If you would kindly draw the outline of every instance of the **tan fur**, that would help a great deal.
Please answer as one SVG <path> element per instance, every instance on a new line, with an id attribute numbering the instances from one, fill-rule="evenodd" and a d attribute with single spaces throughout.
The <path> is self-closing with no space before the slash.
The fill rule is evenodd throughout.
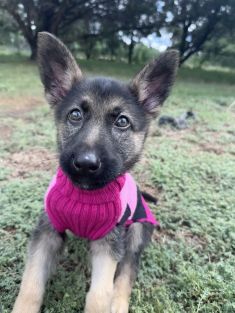
<path id="1" fill-rule="evenodd" d="M 149 65 L 146 65 L 134 78 L 132 81 L 132 85 L 134 88 L 138 93 L 138 98 L 141 103 L 146 97 L 146 90 L 148 82 L 143 79 L 145 76 L 149 68 L 150 68 Z"/>
<path id="2" fill-rule="evenodd" d="M 129 300 L 131 292 L 132 287 L 131 278 L 131 269 L 129 264 L 126 264 L 122 270 L 122 271 L 115 281 L 114 288 L 112 303 L 111 308 L 111 313 L 128 313 L 129 305 Z"/>
<path id="3" fill-rule="evenodd" d="M 111 309 L 111 313 L 128 313 L 129 304 L 129 300 L 131 293 L 133 281 L 133 270 L 131 267 L 130 263 L 125 263 L 115 281 L 114 285 L 114 289 L 112 302 Z M 129 245 L 128 249 L 134 254 L 139 250 L 140 246 L 143 242 L 143 225 L 140 223 L 135 223 L 129 226 L 128 234 L 129 240 Z"/>
<path id="4" fill-rule="evenodd" d="M 82 101 L 83 101 L 89 104 L 90 102 L 91 104 L 93 100 L 92 99 L 89 95 L 86 95 L 82 97 Z"/>
<path id="5" fill-rule="evenodd" d="M 62 148 L 63 148 L 66 142 L 66 138 L 65 140 L 64 135 L 65 132 L 68 133 L 67 137 L 68 139 L 71 135 L 72 136 L 77 133 L 77 128 L 75 127 L 70 127 L 69 125 L 65 125 L 65 124 L 61 122 L 62 123 L 57 123 L 57 137 L 60 143 Z"/>
<path id="6" fill-rule="evenodd" d="M 116 269 L 117 265 L 117 261 L 116 261 L 108 254 L 101 250 L 101 253 L 93 255 L 92 260 L 92 271 L 91 286 L 86 298 L 85 313 L 110 313 L 110 309 L 113 290 L 113 282 Z"/>
<path id="7" fill-rule="evenodd" d="M 42 250 L 38 250 L 36 254 L 30 259 L 26 265 L 21 284 L 20 291 L 15 303 L 12 313 L 38 313 L 40 309 L 42 303 L 45 286 L 42 270 L 42 266 L 43 258 Z"/>
<path id="8" fill-rule="evenodd" d="M 109 97 L 107 100 L 108 104 L 107 107 L 110 112 L 111 112 L 116 108 L 120 106 L 124 107 L 123 106 L 123 103 L 125 108 L 125 105 L 122 98 L 116 97 L 118 96 L 112 96 L 114 97 Z"/>
<path id="9" fill-rule="evenodd" d="M 131 238 L 130 242 L 130 246 L 129 249 L 134 253 L 136 253 L 139 249 L 140 246 L 143 242 L 143 224 L 139 223 L 132 223 L 134 224 L 130 225 L 128 232 L 130 233 L 129 238 Z"/>
<path id="10" fill-rule="evenodd" d="M 12 313 L 39 313 L 43 298 L 46 283 L 51 271 L 55 267 L 57 259 L 57 255 L 62 249 L 63 243 L 63 239 L 54 232 L 45 232 L 38 240 L 37 242 L 33 241 L 29 246 L 29 253 L 24 272 L 19 293 L 14 306 Z"/>
<path id="11" fill-rule="evenodd" d="M 100 129 L 99 125 L 93 125 L 93 127 L 91 128 L 89 133 L 86 138 L 85 142 L 88 146 L 92 148 L 95 143 L 98 142 L 99 139 Z"/>
<path id="12" fill-rule="evenodd" d="M 101 114 L 100 116 L 101 120 L 103 119 L 104 115 L 108 113 L 112 113 L 115 109 L 120 107 L 125 108 L 125 103 L 122 98 L 117 96 L 113 96 L 109 95 L 106 99 L 101 99 L 103 100 L 103 104 Z M 97 112 L 101 110 L 96 110 L 96 106 L 95 105 L 97 102 L 96 94 L 94 93 L 89 93 L 87 96 L 87 97 L 82 97 L 85 98 L 86 102 L 90 103 L 90 107 L 93 111 L 94 114 L 99 113 Z M 124 112 L 122 113 L 128 115 L 128 112 Z"/>
<path id="13" fill-rule="evenodd" d="M 135 154 L 139 154 L 142 150 L 143 149 L 144 141 L 145 133 L 143 132 L 141 133 L 133 133 L 132 139 L 135 147 Z"/>

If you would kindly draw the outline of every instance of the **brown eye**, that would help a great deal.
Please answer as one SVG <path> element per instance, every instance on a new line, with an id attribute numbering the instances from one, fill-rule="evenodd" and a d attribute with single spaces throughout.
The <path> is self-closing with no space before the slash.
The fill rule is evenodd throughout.
<path id="1" fill-rule="evenodd" d="M 81 120 L 82 118 L 82 114 L 80 110 L 79 109 L 75 109 L 73 110 L 69 113 L 68 117 L 70 121 L 77 122 Z"/>
<path id="2" fill-rule="evenodd" d="M 115 122 L 115 126 L 120 127 L 118 128 L 122 128 L 124 129 L 129 127 L 130 125 L 129 119 L 126 116 L 122 115 L 120 116 L 119 116 Z"/>

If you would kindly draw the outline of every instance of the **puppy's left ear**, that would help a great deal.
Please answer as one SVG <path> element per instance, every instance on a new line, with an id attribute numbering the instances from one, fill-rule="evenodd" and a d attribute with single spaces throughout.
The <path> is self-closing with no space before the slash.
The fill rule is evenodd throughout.
<path id="1" fill-rule="evenodd" d="M 174 82 L 179 63 L 179 55 L 178 51 L 174 50 L 170 50 L 160 55 L 161 56 L 156 59 L 144 67 L 136 76 L 133 80 L 131 84 L 131 90 L 136 94 L 138 99 L 140 103 L 145 109 L 147 113 L 156 115 L 159 111 L 160 107 L 169 95 L 171 88 Z"/>
<path id="2" fill-rule="evenodd" d="M 46 97 L 48 101 L 52 106 L 56 105 L 61 102 L 71 89 L 74 83 L 82 79 L 82 73 L 70 51 L 68 49 L 60 40 L 53 35 L 49 33 L 45 32 L 40 32 L 38 35 L 38 63 L 40 72 L 41 80 L 44 86 L 45 92 Z"/>

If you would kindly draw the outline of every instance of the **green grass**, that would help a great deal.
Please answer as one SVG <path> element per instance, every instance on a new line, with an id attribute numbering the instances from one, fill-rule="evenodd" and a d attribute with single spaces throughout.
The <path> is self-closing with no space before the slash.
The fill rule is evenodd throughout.
<path id="1" fill-rule="evenodd" d="M 196 313 L 231 313 L 235 311 L 235 194 L 234 190 L 235 180 L 235 109 L 234 74 L 228 73 L 203 72 L 198 70 L 182 69 L 174 91 L 163 109 L 163 114 L 177 115 L 189 109 L 193 109 L 198 119 L 188 130 L 176 132 L 168 128 L 158 129 L 156 120 L 151 135 L 147 142 L 143 160 L 134 170 L 140 185 L 155 191 L 159 199 L 158 207 L 152 206 L 161 224 L 161 229 L 155 233 L 153 243 L 147 250 L 142 259 L 141 270 L 132 295 L 130 313 L 179 313 L 183 312 Z M 12 59 L 10 64 L 6 58 L 0 65 L 0 114 L 1 118 L 0 131 L 0 215 L 0 295 L 1 299 L 0 312 L 9 313 L 17 293 L 23 269 L 26 247 L 30 233 L 43 206 L 43 196 L 56 166 L 55 151 L 55 134 L 52 115 L 42 97 L 42 90 L 35 65 L 24 60 L 17 61 Z M 48 284 L 42 313 L 79 313 L 83 310 L 85 294 L 89 286 L 90 270 L 86 242 L 71 237 L 56 274 Z M 137 70 L 137 66 L 130 67 L 108 62 L 84 61 L 80 65 L 91 75 L 102 74 L 127 79 Z"/>

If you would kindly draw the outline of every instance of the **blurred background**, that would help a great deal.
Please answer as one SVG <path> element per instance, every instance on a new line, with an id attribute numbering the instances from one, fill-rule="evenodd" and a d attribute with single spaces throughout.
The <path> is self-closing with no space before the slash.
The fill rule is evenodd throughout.
<path id="1" fill-rule="evenodd" d="M 63 40 L 69 47 L 75 56 L 81 69 L 88 75 L 104 75 L 128 81 L 150 60 L 169 48 L 177 48 L 180 52 L 180 67 L 172 93 L 166 102 L 159 118 L 155 120 L 141 161 L 134 170 L 134 174 L 142 189 L 158 197 L 158 205 L 151 206 L 161 224 L 161 229 L 155 233 L 152 246 L 148 248 L 142 259 L 141 270 L 133 291 L 130 308 L 130 313 L 235 313 L 235 207 L 235 58 L 235 0 L 89 0 L 0 0 L 0 243 L 0 313 L 10 313 L 21 280 L 27 243 L 32 229 L 43 207 L 43 197 L 49 182 L 57 167 L 56 139 L 52 113 L 44 98 L 36 63 L 37 33 L 41 31 L 51 32 Z M 82 313 L 90 275 L 86 243 L 70 237 L 65 252 L 60 262 L 57 274 L 48 285 L 42 313 Z"/>
<path id="2" fill-rule="evenodd" d="M 31 60 L 36 58 L 36 48 L 37 33 L 41 31 L 48 31 L 62 38 L 70 47 L 78 58 L 112 60 L 133 63 L 145 62 L 160 52 L 170 47 L 177 48 L 180 52 L 180 59 L 181 65 L 187 63 L 196 66 L 209 65 L 231 67 L 235 67 L 234 19 L 235 9 L 235 2 L 231 0 L 171 0 L 167 1 L 157 0 L 92 0 L 88 1 L 74 0 L 0 0 L 0 44 L 2 53 L 16 53 L 30 55 Z"/>

